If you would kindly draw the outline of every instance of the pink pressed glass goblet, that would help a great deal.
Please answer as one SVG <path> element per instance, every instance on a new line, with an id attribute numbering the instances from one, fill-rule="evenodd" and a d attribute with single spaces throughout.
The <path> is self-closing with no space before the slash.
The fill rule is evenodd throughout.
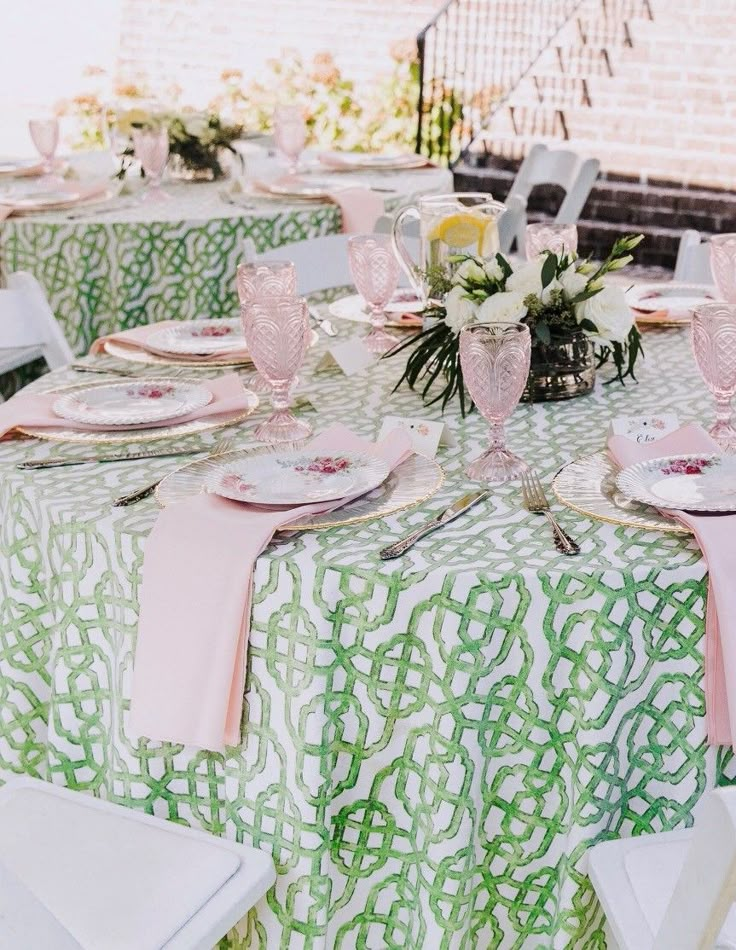
<path id="1" fill-rule="evenodd" d="M 736 303 L 712 303 L 702 305 L 694 309 L 692 321 L 692 343 L 695 359 L 701 374 L 716 403 L 716 422 L 708 432 L 725 452 L 736 452 L 736 432 L 732 420 L 732 402 L 736 389 Z"/>
<path id="2" fill-rule="evenodd" d="M 560 224 L 541 222 L 527 225 L 525 235 L 525 244 L 526 256 L 530 260 L 549 250 L 557 256 L 575 254 L 577 250 L 578 240 L 577 227 L 573 224 Z"/>
<path id="3" fill-rule="evenodd" d="M 385 309 L 396 290 L 399 278 L 399 264 L 388 235 L 358 235 L 348 239 L 349 266 L 356 289 L 370 307 L 371 311 L 370 320 L 372 328 L 364 342 L 369 351 L 376 354 L 385 353 L 395 345 L 396 341 L 385 329 L 386 318 Z"/>
<path id="4" fill-rule="evenodd" d="M 139 160 L 148 181 L 148 185 L 142 197 L 142 201 L 158 201 L 167 200 L 170 196 L 162 190 L 161 183 L 169 155 L 169 139 L 167 127 L 152 129 L 134 129 L 132 133 L 135 157 Z"/>
<path id="5" fill-rule="evenodd" d="M 490 426 L 489 448 L 467 468 L 466 473 L 471 479 L 493 483 L 501 483 L 520 476 L 527 467 L 526 463 L 507 449 L 505 440 L 504 423 L 519 402 L 528 378 L 531 353 L 531 336 L 527 324 L 507 322 L 467 325 L 460 332 L 459 350 L 464 382 L 475 404 Z"/>
<path id="6" fill-rule="evenodd" d="M 710 239 L 710 255 L 711 271 L 720 296 L 729 303 L 736 303 L 736 234 L 728 233 L 715 236 Z"/>
<path id="7" fill-rule="evenodd" d="M 290 105 L 288 106 L 279 106 L 275 109 L 273 120 L 274 141 L 277 148 L 285 157 L 289 164 L 289 172 L 293 174 L 298 171 L 299 158 L 305 146 L 307 137 L 307 126 L 303 111 L 300 106 Z"/>
<path id="8" fill-rule="evenodd" d="M 290 390 L 307 349 L 310 333 L 307 302 L 304 298 L 289 296 L 272 296 L 255 299 L 244 307 L 249 311 L 244 322 L 247 347 L 257 369 L 272 387 L 272 401 L 274 413 L 254 431 L 256 438 L 268 442 L 300 441 L 310 435 L 313 430 L 309 424 L 296 418 L 290 409 Z"/>
<path id="9" fill-rule="evenodd" d="M 285 260 L 256 263 L 243 263 L 238 266 L 236 280 L 237 290 L 241 308 L 241 319 L 245 333 L 245 325 L 250 313 L 249 304 L 257 298 L 273 296 L 295 296 L 297 286 L 296 266 L 290 261 Z M 267 380 L 259 373 L 248 383 L 254 391 L 261 394 L 271 393 L 271 387 Z"/>
<path id="10" fill-rule="evenodd" d="M 54 160 L 59 140 L 59 123 L 57 118 L 31 119 L 28 124 L 31 138 L 35 147 L 43 159 L 43 172 L 47 179 L 53 178 Z"/>

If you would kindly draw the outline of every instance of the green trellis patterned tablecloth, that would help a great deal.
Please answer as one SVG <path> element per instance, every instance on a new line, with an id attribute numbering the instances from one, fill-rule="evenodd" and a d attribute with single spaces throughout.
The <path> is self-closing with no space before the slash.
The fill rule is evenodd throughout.
<path id="1" fill-rule="evenodd" d="M 96 338 L 119 329 L 162 320 L 228 316 L 238 313 L 234 276 L 243 254 L 243 238 L 251 238 L 259 252 L 341 230 L 341 211 L 333 204 L 239 197 L 249 207 L 239 207 L 223 199 L 221 183 L 167 184 L 171 199 L 163 204 L 143 205 L 127 196 L 98 211 L 90 209 L 9 219 L 0 225 L 0 239 L 8 271 L 25 270 L 32 272 L 41 283 L 75 353 L 85 353 Z M 350 184 L 381 187 L 387 212 L 423 193 L 452 191 L 452 174 L 446 169 L 437 168 L 398 172 L 356 173 L 340 179 Z"/>
<path id="2" fill-rule="evenodd" d="M 254 845 L 274 854 L 279 883 L 230 937 L 231 946 L 270 948 L 603 948 L 602 915 L 585 876 L 584 851 L 592 841 L 687 826 L 704 788 L 734 778 L 732 754 L 705 747 L 702 650 L 706 570 L 696 545 L 679 536 L 596 523 L 566 509 L 560 514 L 584 551 L 570 560 L 554 552 L 546 522 L 521 510 L 518 486 L 501 486 L 487 503 L 418 545 L 402 560 L 381 563 L 376 553 L 387 541 L 438 511 L 470 486 L 462 469 L 483 445 L 486 428 L 481 419 L 447 417 L 459 445 L 439 451 L 447 482 L 429 502 L 381 521 L 281 538 L 257 561 L 243 742 L 223 755 L 147 741 L 127 727 L 143 551 L 158 508 L 152 499 L 128 509 L 110 509 L 110 498 L 174 467 L 171 460 L 21 473 L 12 463 L 53 451 L 44 445 L 7 444 L 0 447 L 0 610 L 0 770 L 23 772 Z M 685 420 L 707 418 L 711 410 L 681 331 L 648 332 L 640 384 L 601 386 L 582 400 L 518 408 L 509 427 L 510 441 L 547 479 L 564 461 L 601 447 L 610 416 L 668 408 Z M 382 414 L 428 415 L 413 394 L 391 392 L 400 367 L 386 361 L 348 383 L 335 373 L 304 374 L 317 428 L 339 419 L 365 435 L 375 435 Z M 250 424 L 238 438 L 248 445 Z"/>

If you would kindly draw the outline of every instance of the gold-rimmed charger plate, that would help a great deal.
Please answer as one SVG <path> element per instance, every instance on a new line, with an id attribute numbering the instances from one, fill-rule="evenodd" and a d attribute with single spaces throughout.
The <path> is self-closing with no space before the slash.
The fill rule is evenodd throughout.
<path id="1" fill-rule="evenodd" d="M 306 517 L 280 529 L 281 531 L 304 530 L 321 530 L 381 518 L 424 502 L 440 488 L 444 480 L 444 472 L 436 462 L 421 455 L 413 455 L 393 470 L 382 485 L 367 494 L 332 512 Z M 213 458 L 198 459 L 180 468 L 164 478 L 156 490 L 156 498 L 162 507 L 179 502 L 204 492 L 208 477 L 226 463 L 258 454 L 264 454 L 303 447 L 303 443 L 235 450 Z"/>
<path id="2" fill-rule="evenodd" d="M 98 205 L 104 205 L 114 200 L 119 194 L 119 188 L 110 188 L 96 195 L 85 198 L 78 196 L 70 196 L 70 200 L 61 202 L 51 202 L 41 205 L 31 207 L 27 206 L 23 207 L 14 206 L 12 214 L 13 217 L 25 217 L 58 212 L 71 214 L 77 211 L 82 211 L 88 208 L 93 208 Z"/>
<path id="3" fill-rule="evenodd" d="M 690 530 L 678 522 L 659 514 L 655 508 L 629 499 L 616 487 L 617 469 L 605 450 L 573 460 L 558 471 L 552 482 L 553 493 L 561 503 L 574 510 L 593 519 L 613 524 L 680 534 L 690 534 Z"/>
<path id="4" fill-rule="evenodd" d="M 258 395 L 244 388 L 247 404 L 243 411 L 212 415 L 182 423 L 146 429 L 138 429 L 94 431 L 83 431 L 62 427 L 16 427 L 16 432 L 34 438 L 48 441 L 84 444 L 98 444 L 115 445 L 152 442 L 167 439 L 178 439 L 221 428 L 241 422 L 250 416 L 259 405 Z M 89 389 L 109 385 L 109 381 L 87 384 L 72 384 L 50 390 L 47 392 L 68 392 L 72 390 Z M 190 380 L 194 385 L 199 383 L 195 380 Z M 177 382 L 187 382 L 183 378 Z"/>

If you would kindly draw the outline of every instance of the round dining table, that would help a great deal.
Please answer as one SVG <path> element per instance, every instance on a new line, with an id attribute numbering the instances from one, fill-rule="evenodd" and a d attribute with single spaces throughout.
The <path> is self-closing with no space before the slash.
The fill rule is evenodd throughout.
<path id="1" fill-rule="evenodd" d="M 703 676 L 706 565 L 691 536 L 599 521 L 555 503 L 557 517 L 582 548 L 577 558 L 556 552 L 546 520 L 524 509 L 518 482 L 492 487 L 488 499 L 393 561 L 380 560 L 379 550 L 477 486 L 463 472 L 487 442 L 487 425 L 476 413 L 462 419 L 458 406 L 428 408 L 408 389 L 395 390 L 404 357 L 383 358 L 352 378 L 317 366 L 332 339 L 322 335 L 301 374 L 301 392 L 312 404 L 299 410 L 318 431 L 337 421 L 374 439 L 386 414 L 444 421 L 452 441 L 437 452 L 446 479 L 436 492 L 419 504 L 375 520 L 279 535 L 256 562 L 241 743 L 220 754 L 148 739 L 132 730 L 129 717 L 143 557 L 159 507 L 155 497 L 126 508 L 112 508 L 110 500 L 182 465 L 174 458 L 21 472 L 16 463 L 57 454 L 89 454 L 89 448 L 17 439 L 0 444 L 0 774 L 25 773 L 263 849 L 274 856 L 277 884 L 229 937 L 233 948 L 537 948 L 604 947 L 603 916 L 586 875 L 585 849 L 597 841 L 689 826 L 703 791 L 736 776 L 732 751 L 706 745 Z M 562 402 L 519 405 L 507 425 L 509 445 L 533 466 L 548 491 L 554 473 L 569 460 L 604 449 L 610 418 L 673 411 L 682 421 L 709 421 L 712 407 L 690 354 L 687 330 L 648 330 L 638 382 L 610 383 L 611 370 L 602 369 L 592 394 Z M 248 446 L 268 407 L 259 407 L 253 417 L 229 430 L 239 446 Z M 87 379 L 59 370 L 32 385 L 45 389 Z M 358 324 L 339 323 L 340 338 L 366 332 Z M 193 445 L 206 450 L 218 437 L 212 433 Z"/>
<path id="2" fill-rule="evenodd" d="M 69 209 L 11 218 L 0 224 L 0 256 L 9 272 L 27 270 L 39 280 L 75 354 L 85 353 L 96 338 L 115 331 L 162 320 L 233 316 L 238 306 L 234 275 L 243 257 L 243 240 L 249 237 L 258 252 L 342 230 L 342 213 L 334 202 L 257 194 L 248 182 L 236 180 L 219 182 L 169 182 L 164 186 L 169 200 L 143 201 L 140 186 L 127 186 L 118 197 Z M 371 189 L 383 198 L 386 213 L 425 194 L 452 191 L 452 173 L 446 168 L 430 167 L 396 171 L 365 171 L 330 173 L 313 168 L 307 173 L 320 182 Z M 280 173 L 275 158 L 263 173 L 272 178 Z"/>

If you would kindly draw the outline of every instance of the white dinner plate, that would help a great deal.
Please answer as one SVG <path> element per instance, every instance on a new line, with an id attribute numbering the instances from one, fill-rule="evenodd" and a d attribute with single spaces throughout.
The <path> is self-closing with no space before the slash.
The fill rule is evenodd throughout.
<path id="1" fill-rule="evenodd" d="M 327 151 L 319 155 L 319 159 L 322 164 L 332 168 L 342 168 L 346 170 L 398 170 L 411 169 L 426 166 L 427 160 L 421 155 L 408 155 L 404 153 L 386 154 L 375 154 L 355 152 Z"/>
<path id="2" fill-rule="evenodd" d="M 232 351 L 245 349 L 244 331 L 239 317 L 228 319 L 209 319 L 186 321 L 177 326 L 164 328 L 154 333 L 149 337 L 148 342 L 155 349 L 173 354 L 200 355 L 227 354 Z"/>
<path id="3" fill-rule="evenodd" d="M 316 177 L 303 178 L 299 176 L 292 176 L 288 175 L 269 181 L 262 181 L 256 182 L 257 189 L 273 196 L 320 200 L 329 198 L 331 193 L 345 189 L 345 184 L 337 184 L 333 181 Z"/>
<path id="4" fill-rule="evenodd" d="M 297 505 L 338 499 L 346 496 L 361 495 L 374 489 L 386 479 L 389 473 L 389 465 L 371 455 L 348 452 L 326 454 L 303 449 L 295 451 L 283 451 L 222 463 L 208 478 L 207 488 L 211 492 L 237 501 L 268 505 Z"/>
<path id="5" fill-rule="evenodd" d="M 716 289 L 711 285 L 706 284 L 674 282 L 639 284 L 629 289 L 626 294 L 628 305 L 643 315 L 637 315 L 637 322 L 645 322 L 674 324 L 690 322 L 692 310 L 699 305 L 717 300 L 718 296 Z"/>
<path id="6" fill-rule="evenodd" d="M 35 191 L 8 195 L 7 200 L 15 208 L 21 210 L 45 210 L 61 208 L 78 203 L 82 198 L 81 193 L 58 190 Z"/>
<path id="7" fill-rule="evenodd" d="M 61 396 L 52 404 L 53 411 L 62 418 L 85 424 L 108 426 L 126 426 L 158 422 L 175 419 L 208 405 L 213 398 L 212 393 L 205 385 L 178 381 L 170 379 L 153 379 L 139 382 L 133 381 L 88 387 L 72 391 Z"/>
<path id="8" fill-rule="evenodd" d="M 664 509 L 711 512 L 736 512 L 736 456 L 712 454 L 690 454 L 652 459 L 627 467 L 617 476 L 616 483 L 621 492 L 630 498 Z"/>
<path id="9" fill-rule="evenodd" d="M 411 330 L 421 329 L 422 323 L 420 312 L 423 306 L 412 292 L 407 291 L 408 302 L 403 302 L 395 298 L 387 306 L 385 311 L 389 316 L 387 320 L 387 325 L 396 328 Z M 370 323 L 370 318 L 364 298 L 357 294 L 342 298 L 330 304 L 328 309 L 331 315 L 337 318 L 362 323 Z M 400 317 L 404 313 L 412 314 L 410 318 L 404 319 Z"/>

